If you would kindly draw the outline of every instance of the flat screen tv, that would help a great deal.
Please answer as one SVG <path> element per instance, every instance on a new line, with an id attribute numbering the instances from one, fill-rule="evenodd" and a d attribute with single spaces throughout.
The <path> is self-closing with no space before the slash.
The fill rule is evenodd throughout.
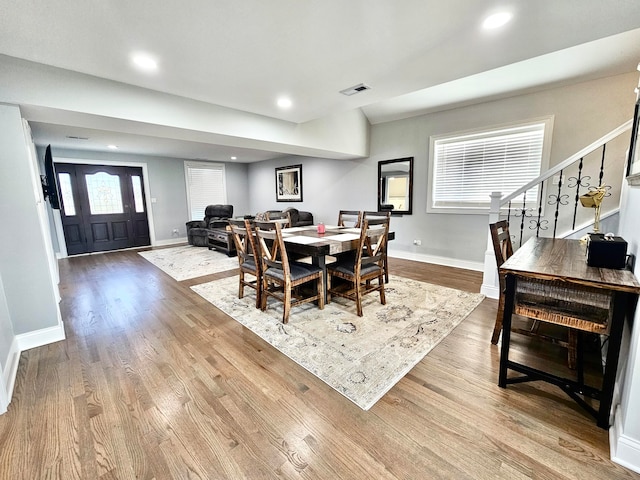
<path id="1" fill-rule="evenodd" d="M 50 204 L 53 209 L 60 209 L 60 206 L 56 176 L 54 168 L 53 159 L 51 152 L 51 146 L 48 145 L 45 152 L 44 163 L 45 175 L 41 178 L 44 197 L 49 200 Z"/>

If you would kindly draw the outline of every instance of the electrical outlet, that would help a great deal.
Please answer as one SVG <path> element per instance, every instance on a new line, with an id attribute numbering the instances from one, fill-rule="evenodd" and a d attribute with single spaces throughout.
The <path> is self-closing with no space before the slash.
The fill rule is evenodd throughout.
<path id="1" fill-rule="evenodd" d="M 415 239 L 413 242 L 414 245 L 420 246 L 421 244 L 421 240 L 419 239 Z"/>

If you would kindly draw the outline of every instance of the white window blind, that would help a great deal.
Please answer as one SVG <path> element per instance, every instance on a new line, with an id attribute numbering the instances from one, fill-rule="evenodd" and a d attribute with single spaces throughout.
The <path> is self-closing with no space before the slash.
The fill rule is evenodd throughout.
<path id="1" fill-rule="evenodd" d="M 206 206 L 213 204 L 227 204 L 226 186 L 225 177 L 225 169 L 223 164 L 185 162 L 185 174 L 187 187 L 188 205 L 191 220 L 203 220 Z"/>
<path id="2" fill-rule="evenodd" d="M 486 209 L 489 205 L 491 192 L 498 191 L 508 194 L 518 189 L 539 175 L 543 161 L 545 134 L 545 128 L 549 122 L 543 121 L 534 123 L 469 134 L 437 138 L 433 142 L 432 153 L 434 161 L 433 167 L 431 205 L 432 209 Z M 537 196 L 537 189 L 527 194 Z"/>

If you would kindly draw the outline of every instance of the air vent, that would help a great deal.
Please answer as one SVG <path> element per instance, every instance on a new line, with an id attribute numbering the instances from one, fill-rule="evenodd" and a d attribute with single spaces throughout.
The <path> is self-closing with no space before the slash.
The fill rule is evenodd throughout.
<path id="1" fill-rule="evenodd" d="M 89 140 L 89 138 L 87 137 L 81 137 L 69 135 L 65 137 L 69 139 L 80 140 Z"/>
<path id="2" fill-rule="evenodd" d="M 344 95 L 349 96 L 359 93 L 363 91 L 371 89 L 371 87 L 363 83 L 356 85 L 340 91 L 340 93 Z"/>

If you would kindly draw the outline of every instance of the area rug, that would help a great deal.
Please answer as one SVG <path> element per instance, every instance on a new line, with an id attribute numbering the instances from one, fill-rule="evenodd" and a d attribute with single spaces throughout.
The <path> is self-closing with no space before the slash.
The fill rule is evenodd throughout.
<path id="1" fill-rule="evenodd" d="M 184 246 L 137 252 L 144 258 L 178 281 L 199 277 L 233 269 L 238 267 L 238 261 L 236 257 L 229 257 L 223 253 L 203 247 L 189 246 Z"/>
<path id="2" fill-rule="evenodd" d="M 197 293 L 349 399 L 364 410 L 368 410 L 409 371 L 459 324 L 482 300 L 484 296 L 394 276 L 385 288 L 387 304 L 381 305 L 377 294 L 366 295 L 363 303 L 364 317 L 358 317 L 355 312 L 355 302 L 335 297 L 321 312 L 315 304 L 305 304 L 292 309 L 289 321 L 286 325 L 282 323 L 282 304 L 271 299 L 266 313 L 255 308 L 255 295 L 248 288 L 243 299 L 237 299 L 238 276 L 223 279 L 190 287 Z"/>

